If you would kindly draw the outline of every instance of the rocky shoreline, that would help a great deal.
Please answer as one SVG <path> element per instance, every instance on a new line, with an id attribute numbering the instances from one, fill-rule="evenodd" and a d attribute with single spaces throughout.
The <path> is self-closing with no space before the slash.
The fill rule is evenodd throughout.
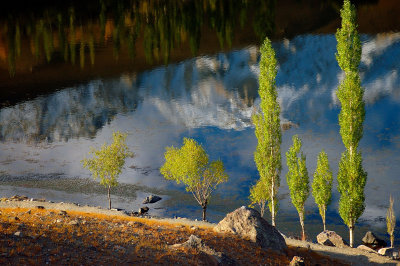
<path id="1" fill-rule="evenodd" d="M 284 240 L 289 248 L 302 252 L 312 252 L 328 258 L 333 261 L 337 260 L 341 261 L 345 264 L 358 265 L 374 265 L 378 264 L 393 265 L 400 265 L 399 261 L 393 260 L 386 256 L 379 255 L 376 251 L 366 250 L 357 248 L 326 246 L 309 242 L 296 240 L 284 236 Z M 79 206 L 78 204 L 58 202 L 58 203 L 41 200 L 30 199 L 26 197 L 18 197 L 14 197 L 1 199 L 0 204 L 0 209 L 19 209 L 56 210 L 60 212 L 77 212 L 91 214 L 100 214 L 106 217 L 113 217 L 118 220 L 119 219 L 134 218 L 125 211 L 116 209 L 109 210 L 91 206 Z M 162 218 L 157 218 L 144 215 L 142 219 L 156 223 L 165 223 L 170 225 L 187 227 L 190 230 L 195 230 L 199 228 L 204 228 L 204 230 L 214 230 L 217 224 L 199 221 L 195 221 L 183 218 L 176 219 Z M 302 264 L 293 264 L 297 266 Z M 182 238 L 181 242 L 184 242 Z"/>

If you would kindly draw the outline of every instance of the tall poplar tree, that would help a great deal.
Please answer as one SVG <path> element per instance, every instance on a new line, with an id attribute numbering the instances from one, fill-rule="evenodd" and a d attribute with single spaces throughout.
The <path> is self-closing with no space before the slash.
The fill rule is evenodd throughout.
<path id="1" fill-rule="evenodd" d="M 259 80 L 259 93 L 261 100 L 261 112 L 253 115 L 252 119 L 255 126 L 255 132 L 258 142 L 254 155 L 254 159 L 260 176 L 260 180 L 251 190 L 250 198 L 253 204 L 258 202 L 263 210 L 267 201 L 271 214 L 272 225 L 275 226 L 275 220 L 278 202 L 277 195 L 280 184 L 281 160 L 281 153 L 280 149 L 281 141 L 280 112 L 280 107 L 277 101 L 277 92 L 275 83 L 275 79 L 277 72 L 277 61 L 270 41 L 267 37 L 261 47 L 260 71 Z M 259 188 L 264 188 L 269 191 L 265 191 Z"/>
<path id="2" fill-rule="evenodd" d="M 345 0 L 341 13 L 342 23 L 336 34 L 337 44 L 337 51 L 336 58 L 340 67 L 345 73 L 345 78 L 341 83 L 337 92 L 337 96 L 341 104 L 341 111 L 339 115 L 340 133 L 346 150 L 342 155 L 339 163 L 338 180 L 338 190 L 341 195 L 339 203 L 339 213 L 345 223 L 349 228 L 350 240 L 350 246 L 353 247 L 354 239 L 353 240 L 355 224 L 364 211 L 365 207 L 365 202 L 364 189 L 366 182 L 367 175 L 362 166 L 362 158 L 361 153 L 358 149 L 359 142 L 363 134 L 363 124 L 365 116 L 365 110 L 363 98 L 364 91 L 361 85 L 358 69 L 361 57 L 361 44 L 357 28 L 355 7 L 351 4 L 349 0 Z"/>
<path id="3" fill-rule="evenodd" d="M 316 203 L 318 205 L 319 211 L 323 222 L 324 232 L 326 229 L 326 214 L 327 206 L 330 205 L 332 192 L 331 193 L 333 177 L 329 165 L 328 156 L 323 149 L 318 155 L 317 166 L 314 176 L 312 184 L 312 193 Z"/>
<path id="4" fill-rule="evenodd" d="M 298 212 L 301 226 L 302 230 L 302 239 L 305 240 L 304 215 L 305 211 L 304 206 L 307 199 L 309 195 L 309 181 L 308 172 L 306 166 L 306 157 L 301 150 L 302 145 L 301 141 L 297 135 L 294 135 L 292 139 L 293 139 L 293 144 L 290 148 L 286 153 L 288 172 L 286 176 L 292 202 Z"/>

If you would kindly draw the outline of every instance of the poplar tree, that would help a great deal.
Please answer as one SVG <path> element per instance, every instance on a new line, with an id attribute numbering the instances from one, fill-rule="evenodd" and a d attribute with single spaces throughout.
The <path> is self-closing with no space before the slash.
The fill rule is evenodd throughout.
<path id="1" fill-rule="evenodd" d="M 317 167 L 314 176 L 312 184 L 312 193 L 316 203 L 318 206 L 321 217 L 322 218 L 324 231 L 326 230 L 326 213 L 327 207 L 331 201 L 333 176 L 329 166 L 328 155 L 323 150 L 318 154 Z"/>
<path id="2" fill-rule="evenodd" d="M 354 239 L 354 228 L 355 224 L 364 211 L 365 207 L 365 200 L 364 191 L 367 175 L 362 166 L 362 158 L 361 153 L 358 149 L 359 142 L 363 134 L 363 124 L 365 116 L 365 110 L 363 98 L 364 91 L 361 85 L 358 68 L 361 57 L 361 44 L 357 28 L 355 7 L 351 4 L 349 0 L 345 0 L 341 13 L 342 23 L 336 34 L 337 44 L 337 51 L 336 58 L 340 68 L 345 72 L 345 77 L 336 93 L 341 105 L 341 110 L 339 115 L 340 133 L 346 150 L 342 154 L 339 164 L 338 179 L 338 190 L 341 195 L 339 203 L 339 213 L 344 222 L 349 227 L 350 241 L 350 246 L 353 247 Z"/>
<path id="3" fill-rule="evenodd" d="M 309 195 L 309 179 L 307 170 L 306 165 L 306 157 L 301 150 L 302 144 L 300 139 L 295 134 L 292 139 L 293 143 L 286 155 L 287 160 L 288 172 L 286 176 L 292 202 L 298 212 L 301 226 L 302 230 L 302 239 L 305 240 L 304 217 L 305 210 L 304 206 L 307 199 Z"/>
<path id="4" fill-rule="evenodd" d="M 394 246 L 394 232 L 396 224 L 396 217 L 395 217 L 393 205 L 394 205 L 394 200 L 391 194 L 390 197 L 390 203 L 389 208 L 388 208 L 386 217 L 387 231 L 390 237 L 391 247 L 392 249 Z"/>
<path id="5" fill-rule="evenodd" d="M 277 195 L 280 184 L 281 160 L 281 153 L 280 149 L 281 141 L 280 112 L 280 107 L 277 101 L 277 92 L 275 82 L 277 71 L 277 61 L 270 41 L 267 37 L 261 47 L 260 71 L 259 80 L 259 93 L 261 100 L 260 106 L 261 112 L 253 115 L 252 120 L 255 126 L 255 132 L 258 142 L 254 155 L 254 159 L 259 173 L 260 178 L 257 184 L 251 190 L 250 198 L 253 204 L 258 203 L 261 208 L 261 213 L 264 213 L 264 206 L 267 201 L 271 215 L 272 225 L 275 226 L 275 220 L 278 202 Z"/>
<path id="6" fill-rule="evenodd" d="M 109 209 L 111 209 L 111 196 L 110 194 L 111 188 L 118 185 L 118 181 L 117 180 L 120 173 L 121 173 L 127 157 L 133 157 L 134 155 L 129 149 L 126 144 L 126 140 L 127 134 L 118 131 L 113 133 L 113 142 L 109 145 L 104 144 L 99 150 L 92 148 L 89 154 L 93 154 L 93 158 L 89 159 L 86 158 L 82 160 L 83 167 L 88 169 L 92 174 L 95 179 L 99 178 L 101 184 L 107 188 L 108 199 L 109 203 Z"/>

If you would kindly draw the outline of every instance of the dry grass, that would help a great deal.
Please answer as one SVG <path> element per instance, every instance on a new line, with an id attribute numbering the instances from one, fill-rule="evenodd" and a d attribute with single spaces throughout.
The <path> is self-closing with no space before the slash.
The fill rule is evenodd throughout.
<path id="1" fill-rule="evenodd" d="M 242 265 L 288 265 L 291 258 L 295 255 L 304 257 L 307 265 L 338 265 L 338 264 L 307 250 L 298 249 L 289 247 L 286 255 L 279 254 L 261 249 L 251 242 L 228 235 L 220 235 L 215 233 L 209 228 L 197 228 L 193 230 L 187 226 L 165 223 L 148 219 L 131 217 L 111 216 L 70 211 L 65 215 L 59 211 L 53 210 L 10 208 L 2 208 L 0 216 L 0 265 L 7 265 L 70 265 L 91 264 L 95 265 L 134 264 L 146 265 L 163 264 L 205 265 L 209 263 L 206 256 L 195 250 L 182 249 L 171 249 L 169 245 L 185 242 L 191 234 L 197 235 L 209 246 L 217 251 L 222 252 Z M 20 237 L 14 234 L 20 231 Z"/>

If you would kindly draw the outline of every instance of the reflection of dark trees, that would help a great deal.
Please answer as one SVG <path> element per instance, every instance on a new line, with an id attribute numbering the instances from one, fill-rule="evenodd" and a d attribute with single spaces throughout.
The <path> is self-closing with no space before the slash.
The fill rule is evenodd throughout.
<path id="1" fill-rule="evenodd" d="M 214 31 L 222 47 L 230 47 L 236 31 L 245 25 L 247 18 L 253 18 L 255 33 L 261 37 L 273 32 L 275 0 L 262 1 L 258 0 L 251 1 L 243 0 L 234 1 L 220 0 L 190 1 L 170 1 L 150 0 L 142 1 L 128 0 L 122 1 L 100 0 L 87 2 L 85 7 L 83 1 L 75 1 L 67 8 L 64 3 L 61 9 L 50 5 L 41 8 L 36 8 L 32 11 L 21 10 L 21 14 L 14 12 L 8 13 L 8 23 L 0 25 L 0 31 L 7 31 L 6 40 L 10 76 L 15 74 L 15 62 L 21 55 L 21 40 L 29 44 L 30 48 L 23 50 L 31 53 L 37 61 L 52 62 L 68 62 L 74 65 L 79 63 L 81 69 L 90 62 L 93 66 L 95 59 L 95 47 L 99 47 L 112 41 L 114 56 L 117 60 L 122 49 L 127 50 L 130 57 L 134 58 L 137 51 L 137 42 L 139 38 L 142 42 L 145 56 L 148 62 L 159 61 L 169 62 L 171 51 L 184 45 L 188 46 L 193 54 L 197 53 L 200 44 L 202 27 L 207 26 Z"/>

